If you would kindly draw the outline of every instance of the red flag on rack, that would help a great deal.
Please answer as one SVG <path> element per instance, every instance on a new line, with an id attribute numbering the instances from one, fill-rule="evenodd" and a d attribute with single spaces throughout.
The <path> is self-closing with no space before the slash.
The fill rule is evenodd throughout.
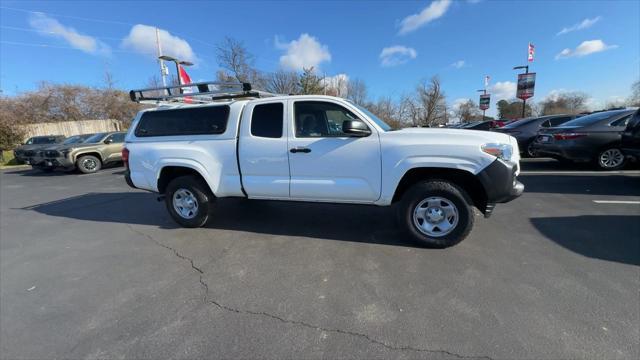
<path id="1" fill-rule="evenodd" d="M 180 85 L 185 84 L 189 84 L 192 82 L 189 76 L 182 66 L 178 65 L 179 73 L 179 79 Z M 182 88 L 181 89 L 183 94 L 192 93 L 193 93 L 193 89 L 190 87 L 184 87 Z M 185 103 L 191 103 L 191 97 L 185 97 L 184 100 Z"/>

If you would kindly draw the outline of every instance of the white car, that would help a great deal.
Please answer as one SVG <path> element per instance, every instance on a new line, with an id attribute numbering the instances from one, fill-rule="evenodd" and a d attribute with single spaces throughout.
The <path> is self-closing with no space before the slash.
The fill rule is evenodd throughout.
<path id="1" fill-rule="evenodd" d="M 501 133 L 450 129 L 414 128 L 395 130 L 367 110 L 342 98 L 311 95 L 266 97 L 245 87 L 243 91 L 212 96 L 211 83 L 203 83 L 200 93 L 159 97 L 168 101 L 181 97 L 184 101 L 162 105 L 138 113 L 126 137 L 123 155 L 127 168 L 125 179 L 130 186 L 163 194 L 169 214 L 183 227 L 202 227 L 212 215 L 212 205 L 217 197 L 245 197 L 251 199 L 360 204 L 397 207 L 401 225 L 414 240 L 431 247 L 447 247 L 462 241 L 471 231 L 474 221 L 474 206 L 488 218 L 496 204 L 510 201 L 522 194 L 524 187 L 516 178 L 519 172 L 519 150 L 515 138 Z M 138 101 L 151 99 L 143 95 L 146 90 L 131 91 L 132 99 Z"/>

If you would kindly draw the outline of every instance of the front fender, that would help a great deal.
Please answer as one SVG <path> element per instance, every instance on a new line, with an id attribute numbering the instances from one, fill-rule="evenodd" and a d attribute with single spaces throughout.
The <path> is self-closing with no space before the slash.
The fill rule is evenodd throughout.
<path id="1" fill-rule="evenodd" d="M 70 154 L 69 159 L 75 164 L 76 160 L 81 156 L 89 154 L 97 154 L 100 160 L 104 162 L 104 157 L 102 152 L 95 149 L 88 150 L 87 148 L 87 150 L 83 150 L 73 153 Z"/>
<path id="2" fill-rule="evenodd" d="M 382 183 L 383 189 L 381 198 L 377 203 L 380 205 L 388 205 L 392 202 L 395 191 L 403 177 L 411 170 L 419 168 L 444 169 L 453 169 L 466 171 L 473 175 L 477 174 L 483 169 L 493 162 L 496 158 L 481 155 L 473 158 L 440 155 L 436 156 L 413 156 L 402 159 L 394 164 L 388 172 L 383 170 L 382 179 Z"/>

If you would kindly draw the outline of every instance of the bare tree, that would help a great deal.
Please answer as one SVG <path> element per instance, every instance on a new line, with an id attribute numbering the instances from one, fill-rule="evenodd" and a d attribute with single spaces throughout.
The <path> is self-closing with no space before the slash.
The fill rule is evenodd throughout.
<path id="1" fill-rule="evenodd" d="M 631 89 L 631 95 L 627 101 L 627 105 L 629 106 L 640 107 L 640 79 L 638 79 L 632 84 Z"/>
<path id="2" fill-rule="evenodd" d="M 420 126 L 422 117 L 422 109 L 419 102 L 415 96 L 403 95 L 400 100 L 399 109 L 399 114 L 401 123 L 410 125 L 416 127 Z"/>
<path id="3" fill-rule="evenodd" d="M 365 82 L 358 78 L 354 78 L 356 79 L 349 80 L 347 84 L 347 91 L 346 98 L 361 106 L 365 104 L 367 96 L 367 90 Z"/>
<path id="4" fill-rule="evenodd" d="M 298 81 L 298 73 L 291 71 L 280 70 L 270 74 L 267 78 L 266 87 L 267 91 L 278 94 L 298 94 L 300 91 Z"/>
<path id="5" fill-rule="evenodd" d="M 418 85 L 416 90 L 423 112 L 420 125 L 429 127 L 446 123 L 447 119 L 447 113 L 446 98 L 444 93 L 441 88 L 440 80 L 436 75 L 428 81 L 423 81 Z"/>
<path id="6" fill-rule="evenodd" d="M 381 97 L 374 103 L 370 103 L 366 105 L 366 108 L 388 124 L 394 128 L 400 128 L 402 124 L 401 123 L 399 115 L 399 110 L 398 106 L 394 103 L 392 99 L 388 97 Z"/>
<path id="7" fill-rule="evenodd" d="M 460 121 L 464 123 L 478 120 L 482 118 L 480 111 L 477 104 L 473 100 L 469 99 L 457 105 L 454 109 L 454 114 Z"/>
<path id="8" fill-rule="evenodd" d="M 247 50 L 242 42 L 226 36 L 223 41 L 216 46 L 216 56 L 218 64 L 225 70 L 217 73 L 218 80 L 227 82 L 232 79 L 239 82 L 249 82 L 256 88 L 265 88 L 265 83 L 264 78 L 258 70 L 254 66 L 254 56 Z"/>
<path id="9" fill-rule="evenodd" d="M 589 97 L 585 94 L 580 92 L 565 92 L 552 97 L 550 97 L 540 103 L 541 111 L 541 115 L 566 114 L 576 114 L 587 110 L 586 103 Z"/>
<path id="10" fill-rule="evenodd" d="M 349 78 L 344 74 L 339 74 L 329 77 L 322 77 L 322 85 L 324 88 L 324 92 L 326 95 L 346 98 L 348 91 L 348 86 Z"/>

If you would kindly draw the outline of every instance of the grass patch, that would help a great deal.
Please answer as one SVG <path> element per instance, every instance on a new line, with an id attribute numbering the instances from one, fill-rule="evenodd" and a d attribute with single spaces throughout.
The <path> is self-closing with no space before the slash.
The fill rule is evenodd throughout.
<path id="1" fill-rule="evenodd" d="M 19 165 L 15 158 L 14 157 L 13 151 L 9 150 L 7 151 L 3 151 L 2 157 L 0 160 L 0 165 L 3 166 L 12 166 Z"/>

